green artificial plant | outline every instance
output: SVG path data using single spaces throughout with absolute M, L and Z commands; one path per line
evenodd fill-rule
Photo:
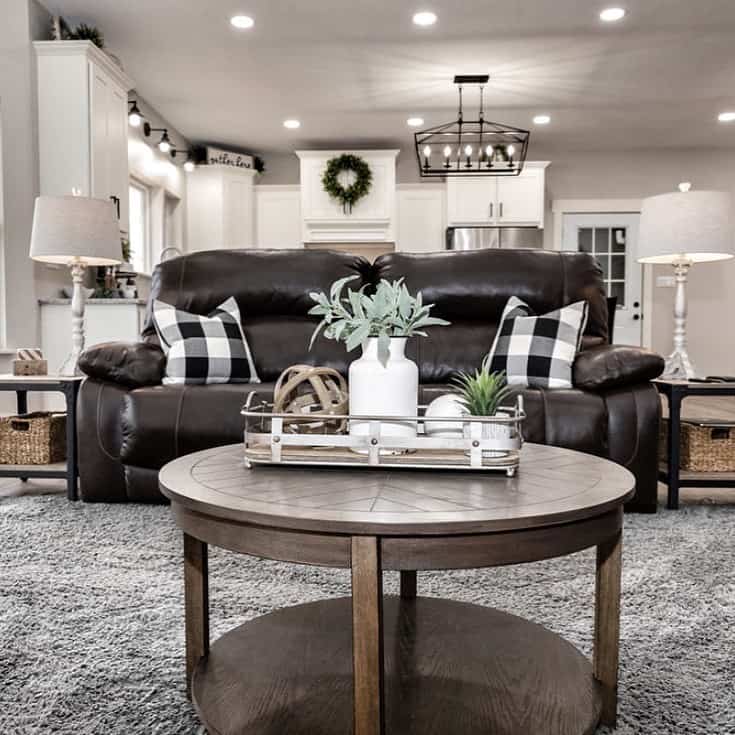
M 450 323 L 442 319 L 429 316 L 433 304 L 423 305 L 420 291 L 415 297 L 410 294 L 402 279 L 392 282 L 382 279 L 372 295 L 365 294 L 365 285 L 357 291 L 349 290 L 343 295 L 346 284 L 359 276 L 350 276 L 336 281 L 331 285 L 329 296 L 322 292 L 311 292 L 310 297 L 317 303 L 308 313 L 322 317 L 311 338 L 310 350 L 318 336 L 322 331 L 326 338 L 345 342 L 347 351 L 351 351 L 372 337 L 378 339 L 378 358 L 384 366 L 388 362 L 390 339 L 394 337 L 428 336 L 422 329 L 429 326 L 444 326 Z
M 511 390 L 508 386 L 505 371 L 491 372 L 489 368 L 489 360 L 487 355 L 480 368 L 473 373 L 461 372 L 453 378 L 452 382 L 459 391 L 458 399 L 471 416 L 493 416 L 501 405 L 511 394 Z

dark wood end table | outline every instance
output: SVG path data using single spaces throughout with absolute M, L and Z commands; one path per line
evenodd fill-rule
M 681 414 L 682 403 L 685 398 L 693 396 L 706 397 L 735 396 L 735 383 L 708 383 L 658 379 L 653 382 L 660 394 L 667 399 L 669 412 L 669 422 L 666 455 L 659 467 L 659 480 L 668 486 L 667 508 L 674 510 L 679 509 L 679 491 L 681 487 L 735 487 L 735 473 L 719 472 L 715 473 L 683 471 L 680 467 L 681 462 L 680 449 Z
M 2 374 L 0 378 L 0 391 L 12 391 L 16 393 L 16 405 L 18 414 L 24 414 L 28 412 L 27 396 L 28 392 L 59 392 L 64 395 L 66 404 L 66 429 L 67 459 L 65 463 L 58 463 L 51 465 L 0 465 L 0 477 L 17 477 L 23 480 L 31 477 L 60 478 L 67 480 L 67 498 L 74 501 L 78 500 L 78 459 L 76 429 L 77 396 L 84 377 L 47 375 L 39 376 L 21 376 Z
M 600 721 L 611 726 L 616 722 L 623 504 L 634 492 L 635 479 L 626 469 L 605 459 L 554 447 L 526 444 L 517 476 L 371 469 L 245 468 L 242 445 L 207 450 L 174 460 L 160 471 L 160 484 L 184 537 L 187 686 L 200 718 L 210 732 L 220 735 L 421 735 L 592 735 Z M 567 554 L 597 546 L 594 658 L 590 663 L 574 646 L 540 625 L 485 607 L 417 595 L 417 570 L 467 569 L 529 562 Z M 282 609 L 243 624 L 209 645 L 208 544 L 263 558 L 351 570 L 352 596 Z M 382 577 L 387 569 L 401 572 L 400 597 L 383 597 Z

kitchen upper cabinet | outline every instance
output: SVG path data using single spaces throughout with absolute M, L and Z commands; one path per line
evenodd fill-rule
M 34 43 L 37 58 L 39 131 L 40 192 L 44 195 L 68 195 L 77 189 L 82 195 L 107 199 L 114 198 L 119 201 L 121 231 L 128 232 L 128 191 L 129 179 L 128 156 L 128 92 L 133 86 L 132 80 L 102 51 L 89 41 L 40 41 Z
M 532 226 L 543 228 L 544 224 L 545 184 L 545 169 L 549 162 L 527 162 L 522 172 L 517 176 L 495 177 L 491 176 L 465 177 L 447 177 L 447 220 L 449 226 L 466 225 L 509 226 Z
M 199 166 L 187 176 L 187 205 L 188 251 L 229 248 L 233 249 L 255 247 L 255 217 L 254 180 L 256 173 L 253 169 L 239 168 L 220 164 Z

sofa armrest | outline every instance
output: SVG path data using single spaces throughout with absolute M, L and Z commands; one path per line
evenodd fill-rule
M 79 357 L 79 368 L 88 376 L 104 382 L 110 382 L 130 388 L 161 384 L 165 372 L 166 356 L 158 345 L 141 342 L 136 343 L 116 342 L 97 344 L 87 350 Z
M 605 345 L 580 352 L 577 356 L 573 369 L 573 386 L 583 389 L 595 391 L 646 382 L 658 377 L 664 369 L 664 359 L 659 355 L 649 350 L 638 347 L 615 345 Z

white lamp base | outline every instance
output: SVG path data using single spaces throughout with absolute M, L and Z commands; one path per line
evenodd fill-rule
M 84 332 L 84 317 L 86 297 L 84 289 L 84 279 L 86 264 L 79 262 L 71 262 L 70 267 L 73 284 L 73 291 L 71 304 L 72 324 L 72 346 L 71 351 L 59 370 L 59 375 L 68 377 L 81 375 L 78 365 L 79 358 L 84 348 L 85 339 Z
M 675 351 L 666 358 L 664 370 L 662 377 L 669 380 L 689 380 L 695 377 L 696 374 L 686 351 Z
M 674 330 L 673 337 L 674 349 L 665 362 L 663 378 L 673 380 L 690 380 L 696 376 L 686 348 L 687 343 L 686 330 L 687 309 L 686 286 L 689 269 L 691 265 L 690 261 L 682 260 L 674 264 L 675 271 L 676 291 L 674 307 Z

